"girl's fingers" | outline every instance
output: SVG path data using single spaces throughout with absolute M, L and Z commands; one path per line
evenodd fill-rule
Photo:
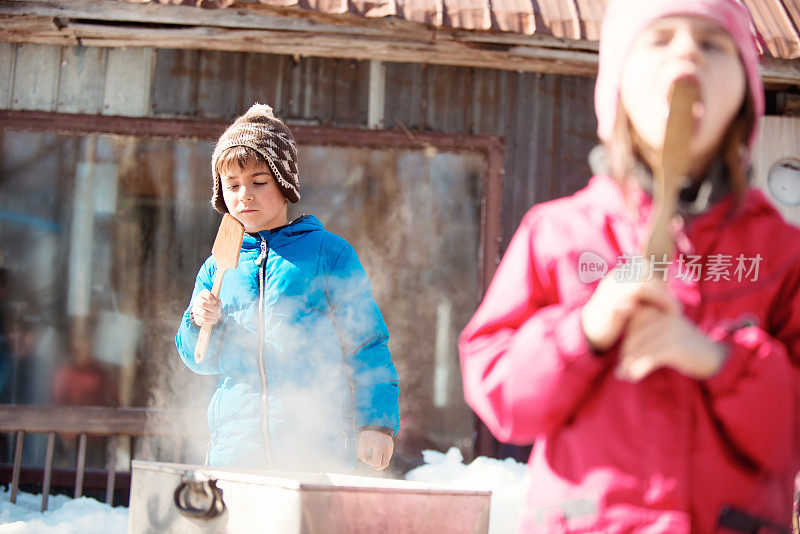
M 639 312 L 633 315 L 627 327 L 622 345 L 622 350 L 623 354 L 640 351 L 645 348 L 653 344 L 657 344 L 663 329 L 663 321 L 658 319 L 663 313 L 652 309 L 641 309 Z
M 650 355 L 646 355 L 638 358 L 632 359 L 626 368 L 626 380 L 633 382 L 637 382 L 643 379 L 657 369 L 658 365 L 656 358 Z
M 669 314 L 680 313 L 680 304 L 669 292 L 665 284 L 658 280 L 652 280 L 638 285 L 634 291 L 634 296 L 639 303 L 652 305 L 664 312 Z

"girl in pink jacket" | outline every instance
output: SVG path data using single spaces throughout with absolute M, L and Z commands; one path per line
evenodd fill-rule
M 748 157 L 765 105 L 749 11 L 735 0 L 610 0 L 603 24 L 595 102 L 605 170 L 593 177 L 586 188 L 572 196 L 535 206 L 524 217 L 480 306 L 459 339 L 466 400 L 500 441 L 534 445 L 530 463 L 532 481 L 521 532 L 789 532 L 794 476 L 800 466 L 800 230 L 786 223 L 760 192 L 747 187 Z M 653 176 L 664 137 L 671 85 L 678 79 L 696 84 L 701 99 L 692 109 L 694 126 L 689 145 L 691 164 L 673 224 L 674 254 L 666 261 L 641 256 L 649 225 Z

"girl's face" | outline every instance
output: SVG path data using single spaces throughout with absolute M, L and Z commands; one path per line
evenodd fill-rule
M 234 160 L 227 168 L 221 169 L 220 176 L 223 198 L 230 214 L 244 225 L 246 231 L 252 233 L 271 229 L 287 224 L 287 201 L 280 190 L 267 165 L 258 161 L 247 164 L 242 170 Z
M 747 90 L 744 69 L 734 42 L 725 31 L 715 24 L 696 17 L 674 17 L 659 20 L 646 29 L 634 43 L 623 69 L 620 88 L 620 101 L 639 137 L 652 150 L 661 151 L 669 109 L 670 86 L 680 77 L 695 81 L 699 85 L 701 101 L 694 107 L 695 130 L 689 147 L 693 161 L 691 172 L 701 172 L 716 155 L 727 129 L 741 108 Z

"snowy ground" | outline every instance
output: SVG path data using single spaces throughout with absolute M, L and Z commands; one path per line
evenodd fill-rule
M 123 507 L 115 508 L 87 497 L 74 499 L 61 495 L 50 495 L 48 511 L 40 514 L 41 496 L 24 493 L 18 493 L 16 505 L 9 502 L 9 491 L 0 491 L 0 534 L 98 534 L 123 533 L 127 532 L 128 509 Z
M 490 533 L 495 534 L 505 534 L 514 532 L 527 484 L 525 465 L 510 459 L 498 460 L 481 457 L 466 466 L 459 450 L 453 447 L 448 453 L 423 451 L 426 464 L 409 472 L 405 478 L 415 481 L 437 484 L 455 488 L 493 490 Z M 60 495 L 50 496 L 48 512 L 40 513 L 41 496 L 22 493 L 18 495 L 17 504 L 10 504 L 8 490 L 0 491 L 0 534 L 123 534 L 127 532 L 128 509 L 123 507 L 114 508 L 90 498 L 73 499 Z

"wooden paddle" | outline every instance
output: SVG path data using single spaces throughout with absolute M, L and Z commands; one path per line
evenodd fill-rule
M 661 261 L 664 256 L 669 260 L 674 250 L 673 236 L 670 230 L 670 224 L 676 210 L 678 194 L 689 168 L 689 142 L 692 136 L 695 122 L 692 112 L 693 105 L 699 100 L 699 88 L 695 83 L 685 80 L 678 80 L 673 84 L 670 97 L 670 108 L 666 126 L 665 138 L 661 154 L 661 167 L 654 169 L 654 197 L 652 223 L 649 235 L 643 252 L 645 259 Z
M 244 228 L 242 224 L 229 214 L 225 213 L 222 220 L 212 248 L 212 255 L 216 258 L 217 268 L 211 293 L 218 298 L 222 281 L 226 271 L 237 267 L 243 238 Z M 196 344 L 194 356 L 196 363 L 200 363 L 204 359 L 213 325 L 205 325 L 201 328 Z

